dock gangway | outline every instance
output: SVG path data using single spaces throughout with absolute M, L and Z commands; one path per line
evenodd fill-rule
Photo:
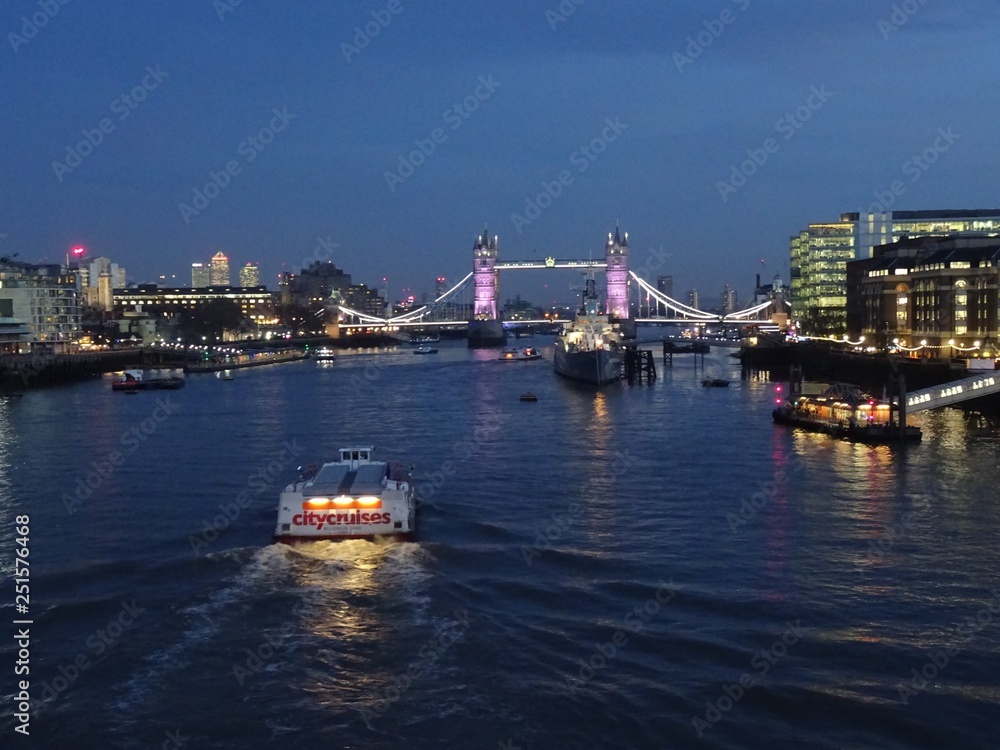
M 1000 393 L 1000 372 L 993 371 L 987 373 L 979 374 L 954 381 L 908 393 L 906 400 L 906 411 L 909 413 L 948 406 L 975 398 Z

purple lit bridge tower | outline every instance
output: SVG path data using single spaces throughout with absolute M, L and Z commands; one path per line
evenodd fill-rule
M 606 307 L 609 317 L 621 324 L 622 333 L 627 337 L 635 337 L 635 324 L 630 319 L 628 292 L 629 273 L 628 264 L 629 249 L 627 231 L 622 238 L 618 226 L 613 236 L 610 232 L 606 246 Z
M 498 256 L 498 236 L 490 237 L 484 228 L 484 233 L 478 237 L 474 245 L 474 269 L 473 273 L 474 293 L 474 315 L 469 324 L 468 333 L 468 344 L 470 348 L 481 348 L 503 346 L 506 342 L 506 336 L 498 312 L 498 271 L 496 267 Z

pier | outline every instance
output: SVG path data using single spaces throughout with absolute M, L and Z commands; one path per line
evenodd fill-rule
M 669 340 L 663 340 L 663 361 L 665 366 L 668 365 L 672 366 L 674 354 L 691 354 L 695 355 L 695 364 L 698 365 L 697 354 L 701 354 L 701 365 L 704 366 L 704 355 L 710 351 L 710 346 L 706 343 L 695 341 L 681 343 Z
M 623 365 L 624 376 L 628 383 L 632 385 L 637 379 L 640 384 L 644 382 L 651 383 L 656 380 L 657 375 L 652 351 L 641 349 L 635 345 L 625 345 Z
M 247 352 L 220 360 L 205 361 L 184 366 L 185 373 L 202 373 L 269 365 L 302 360 L 308 358 L 309 354 L 301 350 L 295 349 L 270 352 Z

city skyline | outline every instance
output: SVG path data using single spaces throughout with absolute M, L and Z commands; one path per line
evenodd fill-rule
M 0 15 L 9 57 L 0 78 L 21 114 L 0 149 L 11 176 L 2 189 L 9 212 L 0 222 L 0 254 L 19 252 L 22 259 L 58 261 L 75 243 L 125 264 L 136 282 L 181 275 L 211 247 L 239 248 L 230 254 L 258 259 L 264 284 L 315 259 L 332 261 L 372 287 L 389 275 L 390 295 L 431 290 L 436 275 L 459 279 L 472 269 L 471 245 L 484 223 L 500 236 L 502 260 L 600 255 L 604 234 L 617 223 L 632 232 L 632 265 L 658 252 L 678 287 L 713 294 L 727 282 L 746 296 L 755 273 L 788 278 L 788 240 L 809 223 L 851 211 L 989 207 L 996 203 L 987 184 L 1000 152 L 982 92 L 996 88 L 998 8 L 982 1 L 951 4 L 841 2 L 795 7 L 765 0 L 619 6 L 596 2 L 421 8 L 399 3 L 296 4 L 278 9 L 226 2 L 185 9 L 161 3 L 114 11 L 69 3 L 35 28 L 36 3 L 23 3 Z M 554 276 L 551 295 L 539 273 L 507 287 L 528 299 L 568 298 L 570 282 Z M 115 56 L 80 56 L 80 49 L 114 44 Z M 42 89 L 48 93 L 44 106 L 31 106 Z

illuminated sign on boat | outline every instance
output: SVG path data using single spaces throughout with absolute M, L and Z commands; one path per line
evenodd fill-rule
M 358 510 L 342 511 L 338 510 L 337 512 L 306 512 L 293 516 L 292 524 L 297 526 L 316 527 L 319 531 L 329 526 L 352 525 L 384 525 L 392 522 L 391 514 L 387 512 L 377 513 L 362 512 Z

